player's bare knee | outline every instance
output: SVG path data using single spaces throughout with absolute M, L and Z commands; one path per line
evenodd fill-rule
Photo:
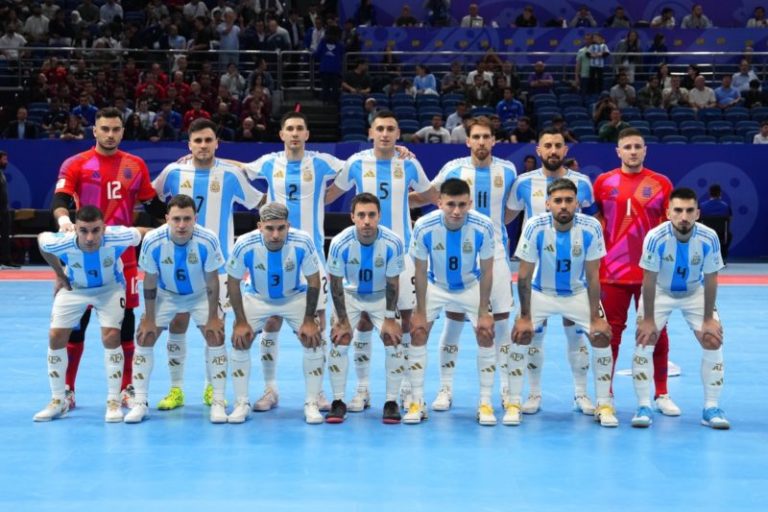
M 120 329 L 116 328 L 102 328 L 102 341 L 105 348 L 109 349 L 113 349 L 117 348 L 121 346 L 120 333 Z
M 722 341 L 716 340 L 718 339 L 711 335 L 704 335 L 703 333 L 696 331 L 695 335 L 700 344 L 703 349 L 708 350 L 718 350 L 722 345 Z
M 479 347 L 486 348 L 491 348 L 494 346 L 493 339 L 492 337 L 488 337 L 484 335 L 478 335 L 477 338 L 477 343 Z
M 403 310 L 405 311 L 400 311 L 401 325 L 403 332 L 410 332 L 410 321 L 412 313 L 412 310 Z
M 271 317 L 266 320 L 263 331 L 268 332 L 278 332 L 282 326 L 283 321 L 281 317 Z
M 189 324 L 190 316 L 188 313 L 180 313 L 175 316 L 172 320 L 169 327 L 170 332 L 176 334 L 182 333 L 186 333 Z
M 65 348 L 69 339 L 72 329 L 51 328 L 49 331 L 49 347 L 54 350 Z
M 367 314 L 368 313 L 362 313 L 356 327 L 357 331 L 366 332 L 373 330 L 373 324 Z
M 608 348 L 611 344 L 610 338 L 600 335 L 590 337 L 590 343 L 592 347 L 597 348 Z
M 384 346 L 387 347 L 393 347 L 398 345 L 398 342 L 394 338 L 387 336 L 381 338 Z

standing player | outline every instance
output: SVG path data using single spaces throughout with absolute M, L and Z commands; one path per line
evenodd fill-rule
M 287 206 L 272 201 L 261 207 L 258 229 L 238 238 L 227 265 L 230 300 L 235 314 L 230 361 L 236 400 L 234 408 L 229 417 L 230 423 L 243 423 L 251 411 L 248 389 L 251 363 L 250 349 L 255 333 L 259 331 L 268 318 L 275 316 L 283 318 L 296 333 L 304 348 L 303 363 L 305 382 L 305 396 L 304 413 L 306 422 L 312 424 L 322 423 L 324 419 L 319 410 L 317 400 L 322 384 L 324 360 L 320 331 L 315 319 L 320 290 L 319 263 L 312 238 L 304 232 L 290 228 Z M 240 290 L 241 282 L 246 272 L 251 275 L 244 296 Z
M 573 181 L 577 188 L 577 207 L 583 212 L 589 214 L 594 213 L 592 186 L 587 176 L 564 167 L 563 162 L 569 149 L 561 132 L 548 127 L 540 132 L 536 151 L 542 162 L 542 167 L 520 176 L 514 185 L 507 204 L 507 208 L 516 212 L 506 218 L 507 222 L 511 222 L 521 210 L 525 211 L 525 221 L 532 217 L 546 212 L 547 188 L 555 179 L 564 178 Z M 562 318 L 568 346 L 568 360 L 572 371 L 574 384 L 574 409 L 588 415 L 594 414 L 595 409 L 587 393 L 587 375 L 589 367 L 589 354 L 583 334 L 575 324 L 566 318 Z M 542 396 L 541 379 L 544 357 L 543 342 L 548 322 L 544 322 L 537 330 L 528 349 L 528 361 L 529 395 L 522 407 L 522 412 L 526 414 L 536 414 L 540 409 Z
M 104 356 L 108 389 L 105 422 L 123 422 L 120 399 L 120 389 L 125 355 L 120 343 L 120 331 L 124 316 L 125 300 L 125 282 L 123 277 L 121 256 L 127 249 L 139 245 L 142 236 L 138 229 L 119 226 L 106 227 L 102 213 L 96 206 L 88 205 L 78 209 L 74 230 L 63 233 L 42 232 L 38 238 L 42 255 L 56 273 L 57 292 L 54 299 L 49 338 L 48 361 L 48 374 L 52 397 L 51 402 L 34 416 L 34 421 L 48 421 L 64 416 L 71 407 L 65 396 L 65 373 L 68 363 L 66 345 L 72 330 L 90 305 L 99 319 L 105 352 Z
M 404 270 L 404 249 L 402 240 L 392 231 L 380 225 L 380 201 L 371 193 L 360 193 L 352 200 L 351 215 L 354 226 L 350 226 L 334 237 L 330 245 L 328 271 L 331 277 L 331 293 L 333 298 L 336 321 L 332 330 L 333 347 L 330 352 L 328 368 L 334 396 L 330 411 L 326 417 L 327 423 L 341 423 L 345 417 L 347 407 L 343 400 L 347 382 L 348 350 L 352 335 L 352 325 L 357 325 L 362 313 L 366 313 L 378 330 L 385 346 L 386 394 L 383 415 L 383 423 L 399 423 L 401 419 L 397 398 L 405 368 L 402 351 L 399 346 L 402 335 L 401 328 L 395 319 L 398 294 L 399 276 Z
M 507 213 L 507 201 L 517 174 L 513 163 L 493 157 L 491 151 L 496 142 L 490 121 L 486 117 L 472 118 L 467 124 L 467 145 L 472 155 L 446 163 L 432 182 L 432 187 L 427 194 L 411 194 L 411 207 L 417 207 L 427 201 L 436 202 L 439 196 L 438 190 L 444 181 L 452 178 L 464 180 L 469 186 L 474 210 L 493 219 L 496 250 L 493 269 L 494 283 L 491 299 L 491 307 L 494 319 L 494 333 L 497 362 L 501 384 L 502 400 L 506 406 L 507 384 L 507 362 L 510 339 L 508 318 L 514 306 L 508 248 L 508 237 L 504 220 Z M 444 328 L 440 338 L 440 372 L 441 388 L 432 405 L 433 410 L 444 411 L 451 407 L 453 376 L 458 355 L 458 344 L 464 322 L 464 314 L 447 311 Z
M 639 264 L 643 271 L 642 295 L 639 306 L 635 353 L 633 358 L 632 375 L 639 406 L 632 420 L 632 427 L 648 427 L 652 422 L 653 413 L 650 404 L 650 380 L 655 370 L 651 362 L 652 348 L 659 337 L 659 327 L 665 326 L 672 311 L 679 309 L 702 347 L 701 377 L 704 388 L 705 401 L 701 423 L 715 429 L 727 429 L 731 426 L 717 403 L 723 389 L 724 369 L 722 348 L 723 330 L 716 309 L 717 281 L 718 271 L 724 267 L 717 232 L 697 222 L 700 213 L 695 191 L 685 188 L 678 188 L 671 192 L 667 215 L 668 221 L 651 230 L 644 239 L 642 258 Z
M 491 402 L 496 364 L 496 355 L 493 345 L 493 320 L 489 307 L 490 296 L 493 283 L 493 270 L 495 253 L 494 226 L 490 218 L 472 210 L 472 200 L 469 187 L 465 181 L 452 178 L 444 181 L 440 188 L 439 209 L 422 217 L 416 222 L 409 254 L 413 258 L 415 266 L 416 306 L 411 325 L 413 339 L 409 354 L 410 374 L 413 396 L 403 421 L 410 424 L 419 423 L 427 417 L 424 401 L 424 378 L 427 361 L 426 345 L 432 324 L 442 310 L 467 314 L 475 328 L 478 346 L 477 365 L 480 384 L 480 397 L 477 418 L 481 425 L 496 425 L 496 420 Z
M 188 146 L 192 155 L 191 159 L 167 165 L 153 183 L 159 197 L 168 198 L 181 194 L 193 198 L 199 224 L 215 233 L 225 259 L 229 257 L 234 241 L 234 229 L 233 212 L 235 204 L 240 204 L 246 208 L 253 209 L 263 200 L 263 194 L 251 186 L 240 168 L 233 164 L 216 158 L 215 153 L 218 147 L 215 123 L 206 119 L 198 119 L 190 125 Z M 186 354 L 186 334 L 189 322 L 189 313 L 176 315 L 170 325 L 167 344 L 168 354 L 168 365 L 171 378 L 171 387 L 168 394 L 157 404 L 160 410 L 170 410 L 184 405 L 183 383 Z M 226 290 L 226 273 L 222 265 L 219 271 L 220 283 L 219 289 L 222 312 L 230 311 Z M 214 390 L 208 373 L 204 394 L 204 403 L 211 406 Z M 208 353 L 210 345 L 206 345 L 206 361 L 210 359 Z
M 594 415 L 603 427 L 617 427 L 618 423 L 610 397 L 612 362 L 610 342 L 610 327 L 604 318 L 600 302 L 599 266 L 605 250 L 600 223 L 592 217 L 576 212 L 579 206 L 577 186 L 569 179 L 562 178 L 554 181 L 547 188 L 547 207 L 549 212 L 532 217 L 526 222 L 515 254 L 521 261 L 518 276 L 520 314 L 515 323 L 512 348 L 509 359 L 510 399 L 512 405 L 508 408 L 503 421 L 507 425 L 520 425 L 524 356 L 521 346 L 529 344 L 536 330 L 552 315 L 559 315 L 568 319 L 589 335 L 592 346 L 592 358 L 597 406 Z
M 97 111 L 93 133 L 96 143 L 94 148 L 71 157 L 61 165 L 52 206 L 53 214 L 62 232 L 73 231 L 74 227 L 69 217 L 69 208 L 73 203 L 78 208 L 87 205 L 97 206 L 102 212 L 105 224 L 109 226 L 133 226 L 134 205 L 137 200 L 143 203 L 146 210 L 155 218 L 162 219 L 165 214 L 165 206 L 157 197 L 151 184 L 147 166 L 142 159 L 118 149 L 124 133 L 122 115 L 117 109 L 110 107 Z M 123 405 L 131 405 L 133 390 L 131 383 L 131 364 L 134 348 L 133 340 L 135 327 L 134 308 L 139 307 L 136 255 L 134 248 L 128 248 L 122 255 L 126 287 L 126 298 L 125 318 L 122 324 L 120 337 L 125 357 L 125 363 L 121 385 Z M 83 342 L 91 311 L 87 311 L 81 320 L 79 330 L 74 331 L 67 345 L 69 365 L 66 372 L 66 382 L 70 407 L 75 407 L 75 382 L 80 360 L 83 352 Z
M 405 242 L 405 247 L 409 247 L 412 230 L 408 197 L 409 191 L 424 192 L 429 189 L 430 183 L 421 165 L 414 159 L 403 160 L 396 158 L 396 141 L 401 137 L 397 119 L 391 111 L 380 111 L 373 118 L 369 134 L 373 142 L 373 148 L 356 154 L 349 158 L 326 195 L 326 203 L 330 203 L 354 186 L 356 193 L 368 192 L 377 196 L 381 204 L 381 224 L 395 232 Z M 414 271 L 413 262 L 405 258 L 405 270 L 400 276 L 398 306 L 403 330 L 402 345 L 406 362 L 411 339 L 410 319 L 414 304 Z M 350 404 L 361 405 L 357 411 L 369 406 L 369 396 L 366 379 L 358 383 L 358 391 Z M 364 329 L 358 326 L 359 336 L 370 352 L 371 325 Z M 406 389 L 409 384 L 407 372 L 402 383 Z M 368 370 L 367 360 L 363 362 L 365 375 Z M 365 355 L 366 360 L 371 356 Z
M 216 234 L 196 224 L 195 203 L 190 196 L 178 194 L 169 201 L 165 225 L 151 232 L 142 245 L 138 266 L 145 272 L 143 288 L 145 303 L 145 313 L 141 320 L 137 335 L 137 346 L 133 363 L 134 386 L 136 394 L 134 406 L 125 417 L 126 423 L 139 423 L 147 416 L 149 382 L 154 363 L 153 348 L 160 334 L 178 313 L 190 314 L 203 333 L 208 346 L 206 362 L 214 390 L 214 397 L 209 419 L 215 423 L 227 422 L 224 398 L 227 364 L 224 343 L 224 323 L 219 317 L 219 270 L 225 263 Z
M 650 230 L 665 220 L 672 185 L 669 179 L 644 167 L 647 148 L 641 133 L 635 129 L 630 128 L 620 131 L 616 153 L 621 161 L 621 167 L 600 175 L 595 182 L 595 199 L 599 212 L 598 217 L 603 225 L 607 251 L 601 270 L 602 302 L 605 306 L 606 317 L 612 328 L 611 346 L 615 365 L 617 359 L 623 331 L 626 327 L 627 313 L 632 299 L 636 304 L 640 298 L 643 271 L 639 265 L 642 252 L 642 241 Z M 679 416 L 681 411 L 668 395 L 667 377 L 669 342 L 665 326 L 661 325 L 661 331 L 653 352 L 655 395 L 655 405 L 664 415 Z

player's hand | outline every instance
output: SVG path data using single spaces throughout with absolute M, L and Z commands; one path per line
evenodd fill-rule
M 395 150 L 399 159 L 404 160 L 414 159 L 416 155 L 407 148 L 407 147 L 399 145 L 395 145 Z
M 211 342 L 216 345 L 223 343 L 225 335 L 224 323 L 222 319 L 217 316 L 209 318 L 203 329 L 205 338 L 209 342 Z
M 715 350 L 719 348 L 723 341 L 723 328 L 719 321 L 713 318 L 711 318 L 704 321 L 701 328 L 701 338 L 704 348 L 711 350 Z
M 643 318 L 637 323 L 636 340 L 637 345 L 644 347 L 650 345 L 655 345 L 659 333 L 657 328 L 653 319 L 647 318 Z
M 240 350 L 248 350 L 250 347 L 255 336 L 253 330 L 248 322 L 235 322 L 233 327 L 232 342 L 233 348 Z
M 493 340 L 494 336 L 494 323 L 493 316 L 489 313 L 485 312 L 478 316 L 477 322 L 476 333 L 479 342 L 488 342 Z
M 137 341 L 140 346 L 153 346 L 159 336 L 159 331 L 157 326 L 154 321 L 149 321 L 146 317 L 142 317 L 137 332 Z
M 65 289 L 71 292 L 72 288 L 69 280 L 66 276 L 56 276 L 54 287 L 54 297 L 61 289 Z
M 298 334 L 300 340 L 303 346 L 307 348 L 316 348 L 320 346 L 321 342 L 321 334 L 318 326 L 314 319 L 305 319 L 300 327 Z
M 336 345 L 348 345 L 351 340 L 352 334 L 352 329 L 347 319 L 343 321 L 334 321 L 331 330 L 331 340 Z
M 610 324 L 603 318 L 598 318 L 590 322 L 590 338 L 593 340 L 600 338 L 604 338 L 601 343 L 597 343 L 600 345 L 607 345 L 610 341 L 612 334 L 612 330 Z
M 410 331 L 411 335 L 415 337 L 416 333 L 422 330 L 425 338 L 428 333 L 427 328 L 427 322 L 425 314 L 420 312 L 414 311 L 411 317 L 410 322 Z
M 68 217 L 60 217 L 59 222 L 59 232 L 62 233 L 75 232 L 75 226 Z
M 391 346 L 400 344 L 402 339 L 402 329 L 400 324 L 393 318 L 386 318 L 382 325 L 381 332 L 381 336 L 385 343 L 385 345 Z
M 519 345 L 529 345 L 531 342 L 533 337 L 534 331 L 532 320 L 529 318 L 518 317 L 515 321 L 511 336 L 513 342 Z

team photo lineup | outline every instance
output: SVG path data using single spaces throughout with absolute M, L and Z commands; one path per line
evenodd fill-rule
M 565 166 L 568 147 L 561 132 L 551 127 L 540 131 L 535 148 L 542 167 L 519 175 L 514 163 L 493 156 L 494 132 L 490 119 L 477 116 L 466 123 L 468 156 L 446 162 L 431 181 L 413 152 L 397 143 L 401 136 L 395 114 L 380 110 L 370 122 L 371 147 L 345 160 L 306 149 L 312 122 L 301 112 L 288 112 L 279 122 L 284 151 L 261 155 L 255 146 L 253 162 L 217 159 L 216 125 L 207 119 L 194 120 L 189 129 L 189 155 L 169 163 L 153 181 L 144 160 L 119 149 L 125 128 L 119 109 L 99 109 L 93 129 L 95 146 L 62 162 L 51 207 L 58 231 L 39 234 L 39 250 L 56 275 L 47 356 L 51 401 L 32 417 L 37 422 L 52 421 L 76 411 L 76 379 L 87 328 L 94 316 L 101 330 L 107 386 L 105 422 L 138 423 L 184 405 L 187 334 L 192 319 L 205 339 L 205 381 L 188 385 L 201 388 L 211 423 L 245 423 L 254 412 L 270 412 L 280 401 L 277 368 L 281 343 L 301 344 L 305 423 L 343 423 L 350 414 L 378 405 L 384 424 L 418 424 L 451 407 L 459 339 L 468 319 L 477 338 L 478 424 L 516 426 L 541 410 L 545 334 L 561 316 L 573 384 L 573 410 L 608 428 L 619 426 L 613 391 L 615 365 L 631 307 L 636 310 L 637 323 L 626 331 L 634 340 L 631 366 L 636 408 L 629 422 L 635 428 L 651 427 L 655 414 L 682 415 L 667 389 L 669 342 L 665 324 L 678 309 L 701 347 L 702 425 L 717 429 L 731 428 L 718 402 L 724 383 L 723 330 L 716 306 L 718 272 L 725 267 L 717 233 L 699 222 L 698 196 L 689 188 L 675 188 L 668 178 L 643 166 L 648 148 L 640 131 L 629 127 L 618 134 L 616 169 L 605 169 L 595 181 Z M 332 238 L 326 254 L 324 224 L 326 207 L 351 190 L 350 225 Z M 372 404 L 370 379 L 374 330 L 384 346 L 384 403 Z M 424 395 L 431 327 L 442 318 L 438 344 L 439 391 L 433 399 Z M 168 368 L 171 389 L 156 405 L 149 402 L 150 379 L 156 366 Z M 258 213 L 258 228 L 235 239 L 234 206 Z M 254 343 L 264 382 L 260 397 L 249 394 Z M 160 228 L 132 227 L 135 207 L 143 207 Z M 519 241 L 510 240 L 506 227 L 523 214 Z M 350 360 L 357 378 L 354 396 L 346 396 Z M 436 206 L 413 222 L 410 209 Z M 591 370 L 594 400 L 587 390 Z M 323 391 L 326 374 L 331 394 Z M 265 194 L 253 184 L 266 183 Z

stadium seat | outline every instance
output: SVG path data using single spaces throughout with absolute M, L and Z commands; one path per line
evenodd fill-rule
M 703 127 L 695 126 L 680 128 L 680 134 L 689 138 L 690 139 L 693 137 L 706 135 L 706 131 Z
M 341 113 L 342 119 L 351 118 L 363 118 L 365 115 L 363 108 L 359 106 L 342 106 Z
M 662 142 L 666 144 L 688 144 L 688 138 L 682 135 L 667 135 L 662 138 Z
M 694 144 L 712 144 L 717 143 L 717 139 L 710 135 L 697 135 L 690 138 L 690 142 Z
M 441 96 L 441 102 L 445 108 L 447 102 L 454 105 L 459 102 L 464 100 L 465 98 L 463 94 L 453 93 L 449 93 Z
M 742 107 L 733 107 L 725 112 L 724 119 L 735 123 L 751 119 L 749 118 L 749 112 L 746 108 Z
M 416 119 L 416 110 L 414 106 L 400 105 L 395 104 L 393 108 L 394 113 L 399 120 L 408 119 Z
M 417 96 L 415 101 L 416 107 L 420 108 L 424 106 L 436 106 L 440 105 L 440 98 L 436 95 L 422 94 Z
M 354 94 L 343 94 L 341 97 L 341 107 L 348 106 L 357 106 L 362 108 L 363 102 L 364 99 L 362 95 Z
M 649 122 L 644 120 L 638 119 L 635 119 L 628 121 L 628 123 L 631 127 L 636 128 L 643 128 L 649 131 L 650 133 L 650 126 Z
M 390 108 L 390 99 L 386 94 L 382 93 L 377 93 L 376 92 L 368 94 L 368 98 L 374 98 L 376 101 L 379 108 Z
M 581 96 L 577 94 L 568 93 L 566 94 L 561 94 L 558 98 L 558 102 L 561 107 L 579 106 L 583 106 L 583 100 Z
M 592 122 L 590 116 L 585 112 L 574 111 L 569 113 L 564 114 L 564 118 L 569 125 L 571 125 L 577 122 L 584 121 Z
M 557 105 L 557 97 L 553 94 L 541 94 L 533 96 L 531 100 L 536 108 L 546 105 L 556 107 Z
M 635 107 L 626 107 L 620 110 L 622 115 L 622 119 L 627 122 L 637 120 L 641 120 L 642 118 L 641 113 L 639 109 Z
M 743 137 L 738 135 L 730 134 L 732 135 L 726 135 L 722 136 L 718 139 L 719 143 L 724 144 L 744 144 L 745 142 Z
M 750 131 L 752 132 L 747 132 L 744 136 L 745 143 L 753 144 L 754 136 L 760 131 Z
M 755 107 L 750 110 L 750 116 L 753 121 L 761 122 L 768 119 L 768 107 Z
M 644 136 L 645 143 L 659 143 L 660 141 L 659 137 L 658 137 L 654 135 L 648 135 Z
M 472 109 L 470 113 L 473 117 L 486 116 L 490 116 L 496 113 L 495 109 L 488 107 L 477 107 Z
M 707 123 L 707 133 L 715 137 L 720 137 L 733 134 L 733 126 L 730 121 L 720 120 L 712 121 Z
M 579 142 L 582 143 L 599 143 L 600 141 L 598 136 L 596 135 L 584 135 L 579 137 Z
M 703 122 L 695 120 L 688 120 L 678 123 L 680 130 L 694 128 L 700 128 L 701 130 L 705 130 L 706 126 Z
M 575 127 L 570 127 L 575 136 L 581 141 L 582 137 L 585 136 L 595 135 L 594 127 L 590 126 L 588 127 L 586 126 L 579 126 Z
M 760 125 L 757 121 L 748 120 L 744 120 L 736 123 L 735 128 L 736 133 L 742 136 L 749 132 L 755 132 L 759 131 Z
M 667 111 L 660 108 L 650 107 L 643 110 L 643 118 L 648 121 L 652 123 L 659 121 L 668 120 L 669 118 Z
M 695 112 L 692 108 L 686 107 L 673 107 L 670 113 L 670 118 L 675 121 L 679 123 L 683 121 L 696 120 L 696 116 Z
M 406 133 L 410 134 L 414 133 L 419 130 L 420 127 L 418 123 L 415 119 L 404 119 L 399 121 L 399 126 L 402 133 Z
M 654 135 L 662 139 L 670 135 L 677 135 L 678 133 L 677 128 L 672 126 L 666 125 L 657 126 L 655 124 L 652 132 Z
M 367 142 L 368 140 L 367 136 L 362 134 L 356 133 L 347 133 L 342 136 L 342 142 Z
M 399 106 L 409 106 L 415 108 L 415 101 L 413 97 L 408 94 L 402 93 L 398 93 L 393 95 L 391 99 L 391 104 L 393 108 L 397 108 Z
M 707 108 L 698 110 L 698 119 L 706 123 L 710 121 L 720 120 L 723 118 L 721 110 L 716 108 Z

